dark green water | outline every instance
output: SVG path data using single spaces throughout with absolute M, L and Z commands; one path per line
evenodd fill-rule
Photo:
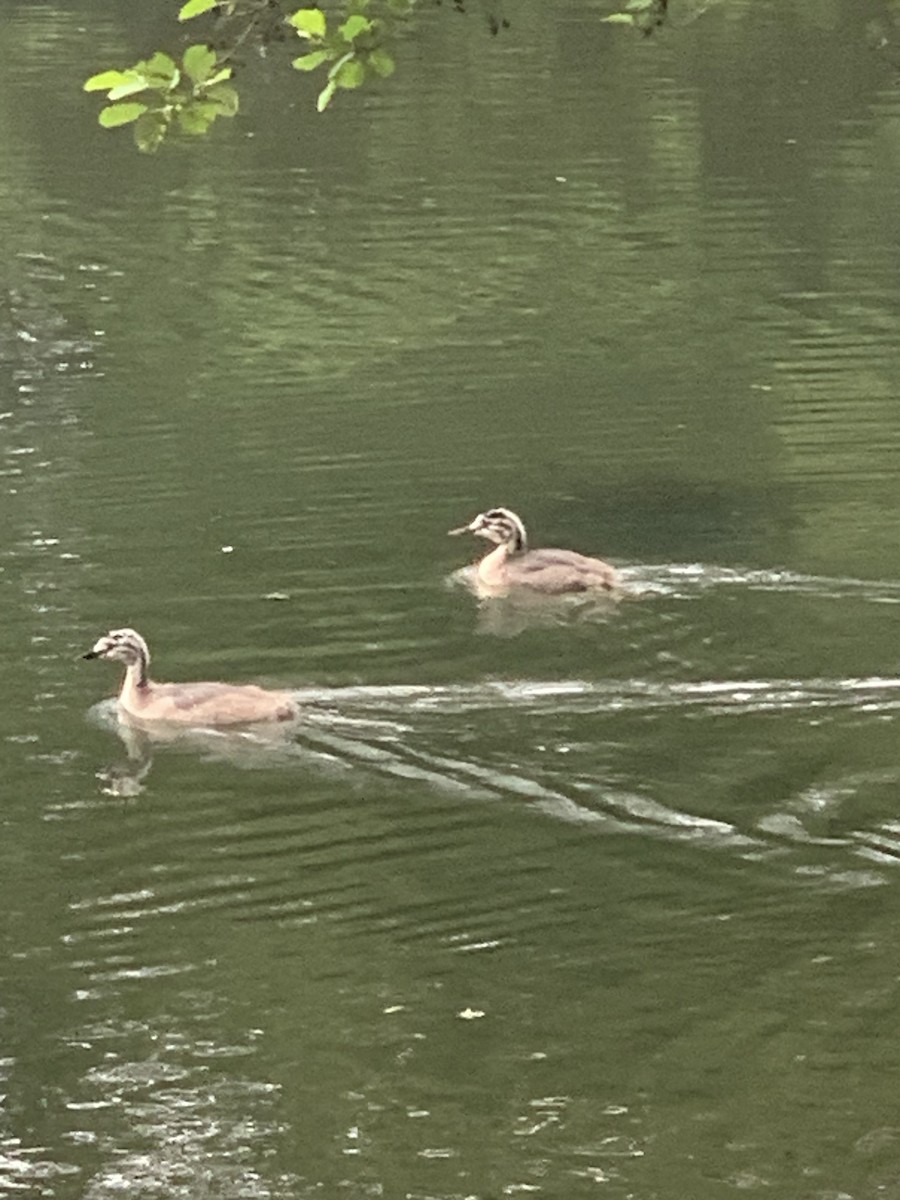
M 477 12 L 430 11 L 389 86 L 314 118 L 305 83 L 263 63 L 247 76 L 244 115 L 206 142 L 148 159 L 93 124 L 96 105 L 76 90 L 86 73 L 159 45 L 169 18 L 86 0 L 69 6 L 8 4 L 0 15 L 0 383 L 3 798 L 0 846 L 0 1193 L 46 1197 L 553 1197 L 711 1198 L 747 1192 L 793 1200 L 900 1196 L 900 1115 L 896 1093 L 900 894 L 899 604 L 900 91 L 889 64 L 866 47 L 865 24 L 878 5 L 734 0 L 646 42 L 601 25 L 586 4 L 523 2 L 507 34 L 490 39 Z M 289 738 L 198 732 L 171 743 L 123 744 L 109 702 L 116 671 L 77 658 L 104 630 L 127 623 L 145 633 L 159 678 L 256 680 L 296 688 L 308 714 Z M 570 545 L 616 561 L 631 593 L 615 610 L 545 622 L 508 605 L 481 606 L 446 579 L 476 551 L 445 531 L 498 502 L 519 510 L 538 544 Z

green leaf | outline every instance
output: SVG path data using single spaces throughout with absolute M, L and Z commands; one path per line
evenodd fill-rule
M 185 21 L 208 11 L 215 7 L 219 0 L 187 0 L 178 13 L 178 21 Z
M 101 110 L 98 117 L 99 123 L 106 128 L 112 128 L 135 121 L 139 117 L 147 111 L 148 105 L 137 102 L 110 105 Z
M 205 99 L 201 98 L 192 102 L 188 107 L 195 111 L 200 115 L 204 116 L 209 125 L 219 116 L 233 116 L 234 112 L 226 111 L 225 107 Z
M 233 73 L 231 67 L 224 67 L 210 78 L 206 80 L 204 85 L 207 89 L 231 77 Z
M 182 60 L 184 70 L 194 84 L 201 84 L 208 80 L 216 66 L 217 58 L 216 53 L 205 44 L 190 45 L 185 51 Z
M 354 57 L 344 62 L 334 76 L 333 82 L 339 87 L 347 89 L 354 89 L 358 87 L 364 82 L 366 73 L 365 66 L 361 60 Z
M 239 97 L 235 88 L 227 84 L 220 84 L 204 92 L 204 102 L 211 104 L 219 115 L 229 117 L 235 116 L 239 109 Z
M 178 125 L 184 133 L 193 136 L 204 134 L 217 115 L 213 106 L 202 102 L 189 104 L 180 109 L 177 115 Z
M 326 19 L 324 13 L 319 8 L 309 8 L 307 9 L 299 9 L 288 18 L 288 22 L 295 27 L 299 36 L 315 39 L 322 39 L 326 33 Z
M 347 20 L 340 26 L 338 31 L 345 42 L 352 43 L 356 37 L 363 33 L 369 32 L 373 29 L 372 22 L 365 17 L 359 14 L 354 14 L 347 18 Z
M 602 18 L 602 23 L 621 24 L 634 25 L 634 19 L 631 14 L 621 12 L 617 12 Z
M 328 77 L 328 81 L 334 81 L 337 75 L 344 65 L 353 59 L 354 55 L 353 50 L 349 50 L 337 59 L 329 70 Z
M 87 79 L 83 86 L 85 92 L 104 91 L 119 86 L 127 81 L 129 77 L 127 73 L 115 70 L 108 70 L 94 75 Z
M 317 98 L 317 111 L 321 113 L 329 104 L 336 90 L 336 83 L 331 79 L 322 90 Z
M 137 64 L 134 69 L 136 73 L 142 73 L 152 87 L 171 89 L 175 87 L 180 80 L 180 72 L 172 58 L 158 50 L 148 61 Z
M 109 90 L 108 99 L 114 101 L 144 91 L 150 86 L 146 78 L 130 71 L 125 73 L 125 81 Z
M 377 75 L 382 78 L 386 78 L 392 75 L 395 70 L 395 64 L 393 59 L 384 49 L 378 48 L 370 53 L 367 58 L 367 63 Z
M 167 133 L 168 125 L 166 119 L 159 110 L 151 110 L 139 117 L 134 125 L 134 140 L 139 150 L 146 153 L 152 153 L 157 149 Z
M 333 57 L 330 52 L 322 50 L 318 50 L 297 58 L 293 60 L 292 64 L 295 69 L 308 72 L 313 70 L 324 62 L 328 61 Z

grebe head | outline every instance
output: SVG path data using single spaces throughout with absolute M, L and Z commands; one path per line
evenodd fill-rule
M 124 628 L 111 631 L 97 640 L 92 649 L 84 654 L 82 658 L 89 659 L 102 658 L 120 662 L 128 666 L 141 663 L 144 672 L 151 659 L 146 641 L 134 629 Z
M 448 531 L 452 536 L 468 532 L 499 545 L 508 545 L 513 551 L 520 552 L 526 549 L 527 542 L 524 524 L 516 514 L 507 508 L 495 507 L 479 514 L 467 525 Z

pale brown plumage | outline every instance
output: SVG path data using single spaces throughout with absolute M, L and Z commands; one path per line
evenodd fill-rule
M 210 726 L 245 724 L 262 721 L 287 721 L 298 715 L 297 703 L 288 692 L 268 690 L 255 685 L 233 685 L 220 682 L 156 683 L 146 675 L 150 657 L 146 642 L 136 631 L 126 628 L 112 631 L 100 638 L 83 657 L 87 659 L 102 658 L 125 663 L 126 672 L 117 703 L 126 715 L 144 720 Z
M 595 592 L 613 592 L 619 585 L 618 574 L 612 566 L 602 560 L 582 555 L 574 551 L 553 548 L 527 549 L 526 531 L 520 518 L 511 510 L 497 507 L 479 514 L 469 524 L 449 531 L 452 536 L 469 532 L 495 543 L 495 547 L 475 565 L 476 591 L 485 596 L 501 596 L 521 588 L 550 596 Z

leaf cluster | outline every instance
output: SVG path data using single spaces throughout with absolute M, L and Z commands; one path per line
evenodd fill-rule
M 323 113 L 339 90 L 357 89 L 370 81 L 389 78 L 396 69 L 389 48 L 422 0 L 318 0 L 317 6 L 290 11 L 290 0 L 184 0 L 177 15 L 182 22 L 205 16 L 214 20 L 209 43 L 198 43 L 187 47 L 180 62 L 161 51 L 125 70 L 108 70 L 92 76 L 84 84 L 85 91 L 106 91 L 108 103 L 99 114 L 100 125 L 110 128 L 133 123 L 136 144 L 143 151 L 154 151 L 171 132 L 191 135 L 204 134 L 218 116 L 234 116 L 238 110 L 238 94 L 232 83 L 233 63 L 251 48 L 263 55 L 271 43 L 297 37 L 304 43 L 304 52 L 293 60 L 294 69 L 305 72 L 321 71 L 323 84 L 317 96 L 317 110 Z M 491 18 L 491 32 L 509 23 Z M 462 12 L 465 0 L 454 0 Z
M 387 24 L 384 18 L 366 14 L 371 7 L 371 0 L 357 0 L 353 11 L 344 19 L 329 26 L 324 12 L 318 8 L 306 8 L 295 11 L 287 20 L 298 36 L 307 42 L 311 49 L 293 60 L 294 69 L 309 72 L 328 64 L 326 81 L 317 98 L 317 108 L 320 113 L 327 107 L 337 90 L 358 88 L 372 75 L 382 78 L 388 78 L 395 71 L 395 62 L 383 45 Z M 405 15 L 408 10 L 407 0 L 392 0 L 390 7 L 398 14 Z
M 149 59 L 124 70 L 107 70 L 90 77 L 84 84 L 85 92 L 106 91 L 108 103 L 99 113 L 98 122 L 107 129 L 133 123 L 135 143 L 142 151 L 155 151 L 173 127 L 188 135 L 204 134 L 218 116 L 233 117 L 239 108 L 238 93 L 228 81 L 233 72 L 208 45 L 198 43 L 187 47 L 179 64 L 167 54 L 158 51 Z M 207 0 L 190 0 L 184 9 L 195 8 Z

